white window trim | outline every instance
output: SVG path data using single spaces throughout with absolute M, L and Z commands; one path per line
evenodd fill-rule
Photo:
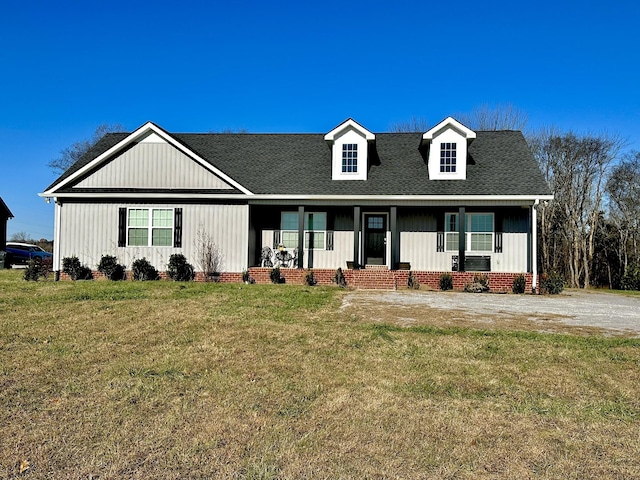
M 127 207 L 126 230 L 126 246 L 132 248 L 139 247 L 172 248 L 174 244 L 173 240 L 175 235 L 175 208 L 171 207 Z M 156 228 L 168 229 L 170 227 L 153 227 L 153 210 L 171 210 L 171 240 L 170 245 L 153 245 L 153 229 Z M 132 210 L 148 210 L 148 223 L 147 227 L 137 226 L 129 226 L 129 212 Z M 147 245 L 131 245 L 129 242 L 130 237 L 129 233 L 131 229 L 140 229 L 143 228 L 147 228 L 148 232 L 148 240 Z
M 467 223 L 465 230 L 465 253 L 493 253 L 495 242 L 495 214 L 492 212 L 467 212 L 465 215 L 465 220 Z M 491 232 L 471 232 L 469 226 L 471 221 L 470 219 L 475 215 L 491 215 L 492 221 L 492 228 Z M 473 234 L 491 234 L 491 248 L 488 250 L 471 250 L 471 240 Z M 445 252 L 457 252 L 459 249 L 451 249 L 447 248 L 448 243 L 447 240 L 448 236 L 452 234 L 458 235 L 458 232 L 447 231 L 447 215 L 454 215 L 459 216 L 459 212 L 445 212 L 445 238 L 444 240 Z
M 341 175 L 350 176 L 355 176 L 359 175 L 358 143 L 352 142 L 344 142 L 342 144 L 341 171 Z M 354 152 L 356 157 L 352 157 L 352 160 L 355 159 L 355 169 L 351 171 L 345 170 L 345 165 L 344 163 L 346 159 L 348 165 L 348 159 L 343 156 L 349 151 Z M 345 150 L 345 145 L 352 145 L 353 148 L 350 150 Z

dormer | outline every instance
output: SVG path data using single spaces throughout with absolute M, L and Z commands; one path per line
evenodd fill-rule
M 466 174 L 468 147 L 471 140 L 476 138 L 476 133 L 451 117 L 447 118 L 422 135 L 421 147 L 428 147 L 428 163 L 429 179 L 434 180 L 466 180 Z
M 367 180 L 369 143 L 375 142 L 375 135 L 350 118 L 325 135 L 324 140 L 328 143 L 331 148 L 332 156 L 332 180 Z

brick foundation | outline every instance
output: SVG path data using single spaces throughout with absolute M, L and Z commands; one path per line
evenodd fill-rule
M 383 268 L 367 269 L 354 270 L 344 269 L 343 271 L 348 287 L 363 289 L 373 289 L 390 290 L 407 288 L 407 282 L 410 272 L 406 270 L 388 270 Z M 490 291 L 497 293 L 511 293 L 514 279 L 518 273 L 485 272 L 489 280 Z M 439 280 L 443 272 L 413 271 L 413 276 L 418 279 L 422 287 L 439 291 Z M 308 270 L 281 268 L 280 272 L 286 284 L 300 285 L 304 284 L 305 276 Z M 446 272 L 452 274 L 454 290 L 463 290 L 466 284 L 473 281 L 474 272 Z M 336 270 L 330 269 L 312 269 L 318 285 L 333 285 Z M 264 268 L 254 267 L 249 269 L 250 276 L 259 284 L 269 284 L 271 268 Z M 223 272 L 217 280 L 222 283 L 242 283 L 242 273 Z M 532 273 L 525 273 L 526 285 L 525 292 L 531 292 L 532 284 Z M 97 271 L 92 271 L 94 280 L 105 281 L 104 275 Z M 195 282 L 204 282 L 205 278 L 202 272 L 196 272 Z M 60 280 L 69 280 L 69 276 L 60 271 Z M 166 272 L 159 272 L 161 280 L 167 280 Z M 132 280 L 132 274 L 127 270 L 127 279 Z

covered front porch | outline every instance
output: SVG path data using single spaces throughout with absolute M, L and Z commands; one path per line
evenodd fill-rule
M 380 203 L 346 205 L 321 203 L 300 205 L 290 204 L 250 204 L 249 266 L 267 268 L 278 266 L 286 269 L 345 270 L 373 270 L 433 272 L 461 272 L 533 273 L 535 269 L 535 210 L 532 204 L 491 205 L 487 204 L 448 205 L 442 201 L 419 205 L 408 203 L 388 206 Z

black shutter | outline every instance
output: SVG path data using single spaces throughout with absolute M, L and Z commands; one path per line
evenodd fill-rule
M 182 208 L 175 208 L 174 215 L 174 248 L 182 248 L 182 225 L 183 215 Z
M 334 232 L 332 231 L 327 231 L 326 234 L 326 250 L 334 250 Z
M 445 235 L 443 231 L 438 231 L 437 234 L 437 252 L 444 252 L 445 250 Z
M 119 208 L 118 223 L 118 247 L 126 247 L 126 233 L 127 213 L 127 209 L 128 208 L 124 207 Z
M 503 233 L 501 232 L 495 232 L 495 250 L 494 248 L 495 253 L 502 253 L 503 249 Z
M 275 230 L 273 233 L 273 248 L 276 250 L 281 242 L 281 238 L 280 233 L 282 233 L 278 230 Z

